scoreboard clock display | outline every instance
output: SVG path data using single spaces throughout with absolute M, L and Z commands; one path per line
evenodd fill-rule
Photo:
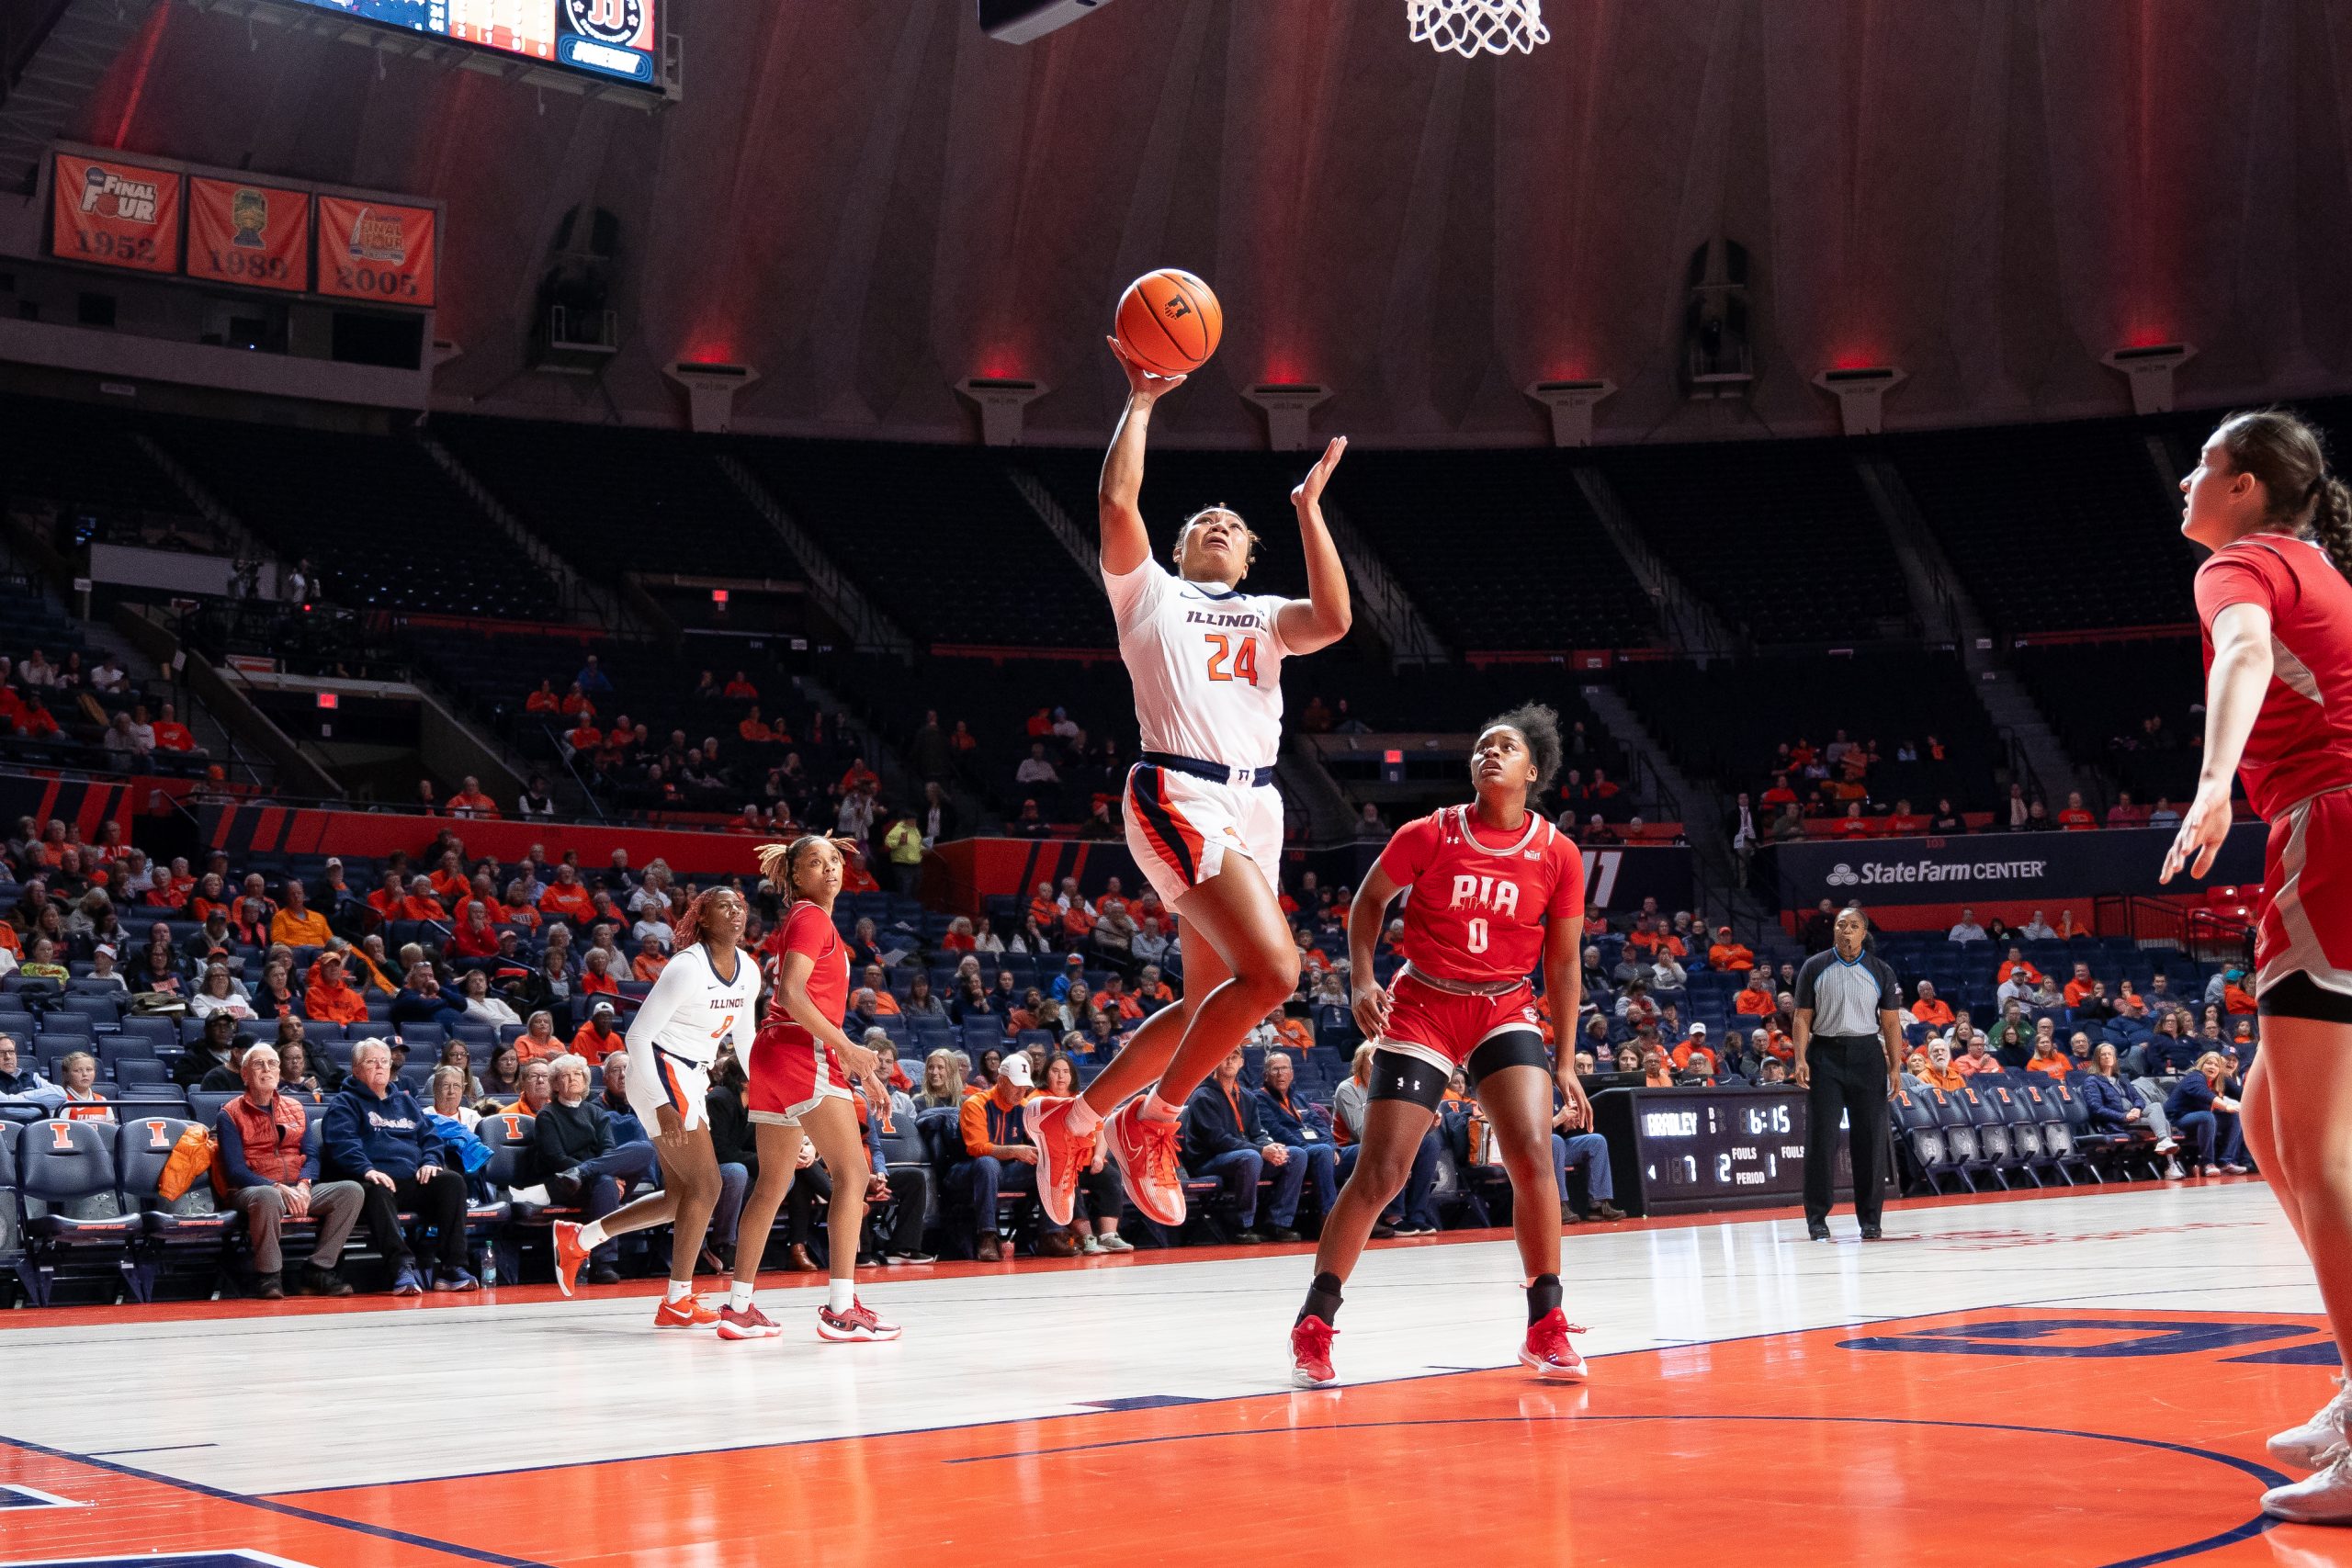
M 1596 1122 L 1610 1143 L 1619 1200 L 1635 1213 L 1670 1213 L 1753 1206 L 1784 1206 L 1802 1201 L 1808 1096 L 1795 1089 L 1641 1089 L 1608 1091 L 1595 1097 Z M 1842 1132 L 1838 1141 L 1836 1187 L 1840 1195 L 1850 1193 L 1852 1176 L 1846 1139 Z
M 286 3 L 435 37 L 600 79 L 661 90 L 659 8 L 669 0 L 281 0 Z

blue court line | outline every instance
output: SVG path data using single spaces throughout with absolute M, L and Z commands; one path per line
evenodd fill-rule
M 213 1442 L 130 1448 L 109 1450 L 93 1450 L 80 1457 L 89 1461 L 104 1457 L 117 1457 L 124 1455 L 182 1451 L 217 1448 L 220 1444 Z
M 506 1568 L 550 1568 L 545 1563 L 338 1517 L 262 1497 L 242 1495 L 198 1483 L 174 1478 L 107 1460 L 1 1435 L 0 1443 L 25 1452 L 85 1465 L 132 1479 L 153 1483 L 220 1501 L 251 1507 L 305 1521 Z
M 1991 1423 L 1888 1417 L 1680 1414 L 1604 1416 L 1580 1414 L 1565 1416 L 1455 1417 L 1331 1424 L 1313 1430 L 1336 1431 L 1446 1427 L 1668 1422 L 1767 1422 L 1912 1427 L 2001 1432 L 2098 1440 L 2177 1453 L 2224 1464 L 2246 1474 L 2267 1487 L 2287 1484 L 2290 1478 L 2259 1463 L 2218 1451 L 2174 1442 L 2108 1433 Z M 945 1460 L 944 1464 L 964 1465 L 1106 1450 L 1238 1437 L 1297 1436 L 1299 1429 L 1284 1427 L 1245 1428 L 1106 1440 Z M 2279 1522 L 2260 1514 L 2231 1529 L 2180 1546 L 2103 1565 L 2107 1568 L 2145 1568 L 2212 1551 L 2263 1533 Z

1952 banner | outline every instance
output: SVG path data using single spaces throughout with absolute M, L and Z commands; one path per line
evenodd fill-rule
M 306 191 L 192 175 L 189 184 L 189 235 L 186 270 L 189 276 L 253 287 L 301 292 L 309 288 L 311 197 Z
M 179 271 L 183 217 L 182 174 L 113 159 L 101 160 L 60 152 L 56 155 L 52 186 L 52 254 L 66 260 L 157 273 Z
M 410 307 L 431 307 L 436 302 L 436 222 L 434 209 L 323 194 L 317 197 L 318 257 L 317 292 Z
M 2133 829 L 1781 844 L 1764 852 L 1773 857 L 1781 908 L 1804 910 L 1825 897 L 1864 906 L 1990 904 L 2006 900 L 2088 899 L 2100 895 L 2196 894 L 2207 886 L 2259 882 L 2263 874 L 2264 825 L 2250 821 L 2233 828 L 2206 880 L 2161 886 L 2156 879 L 2174 832 L 2168 829 Z

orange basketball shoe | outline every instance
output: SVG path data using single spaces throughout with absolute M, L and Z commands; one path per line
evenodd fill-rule
M 1091 1155 L 1091 1136 L 1082 1139 L 1070 1133 L 1069 1124 L 1076 1100 L 1061 1098 L 1041 1103 L 1033 1100 L 1025 1118 L 1031 1139 L 1036 1149 L 1035 1173 L 1039 1203 L 1047 1219 L 1058 1228 L 1071 1224 L 1078 1178 Z
M 572 1222 L 556 1221 L 551 1225 L 552 1245 L 554 1253 L 556 1281 L 562 1294 L 571 1296 L 577 1276 L 589 1260 L 589 1249 L 581 1245 L 578 1238 L 582 1226 Z
M 1137 1097 L 1106 1120 L 1108 1151 L 1118 1166 L 1126 1195 L 1148 1218 L 1164 1226 L 1182 1226 L 1187 1212 L 1179 1154 L 1179 1122 L 1145 1118 L 1143 1097 Z
M 665 1300 L 657 1309 L 654 1319 L 655 1328 L 713 1328 L 720 1320 L 720 1314 L 700 1296 L 690 1294 L 675 1300 Z

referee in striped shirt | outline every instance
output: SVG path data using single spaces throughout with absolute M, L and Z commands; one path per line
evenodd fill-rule
M 1794 1082 L 1809 1092 L 1804 1178 L 1804 1208 L 1811 1239 L 1828 1240 L 1827 1216 L 1833 1203 L 1836 1143 L 1841 1114 L 1849 1128 L 1855 1207 L 1863 1240 L 1878 1240 L 1892 1100 L 1901 1089 L 1900 988 L 1893 967 L 1864 949 L 1868 920 L 1860 908 L 1849 905 L 1835 917 L 1832 946 L 1810 958 L 1799 971 L 1794 990 Z

